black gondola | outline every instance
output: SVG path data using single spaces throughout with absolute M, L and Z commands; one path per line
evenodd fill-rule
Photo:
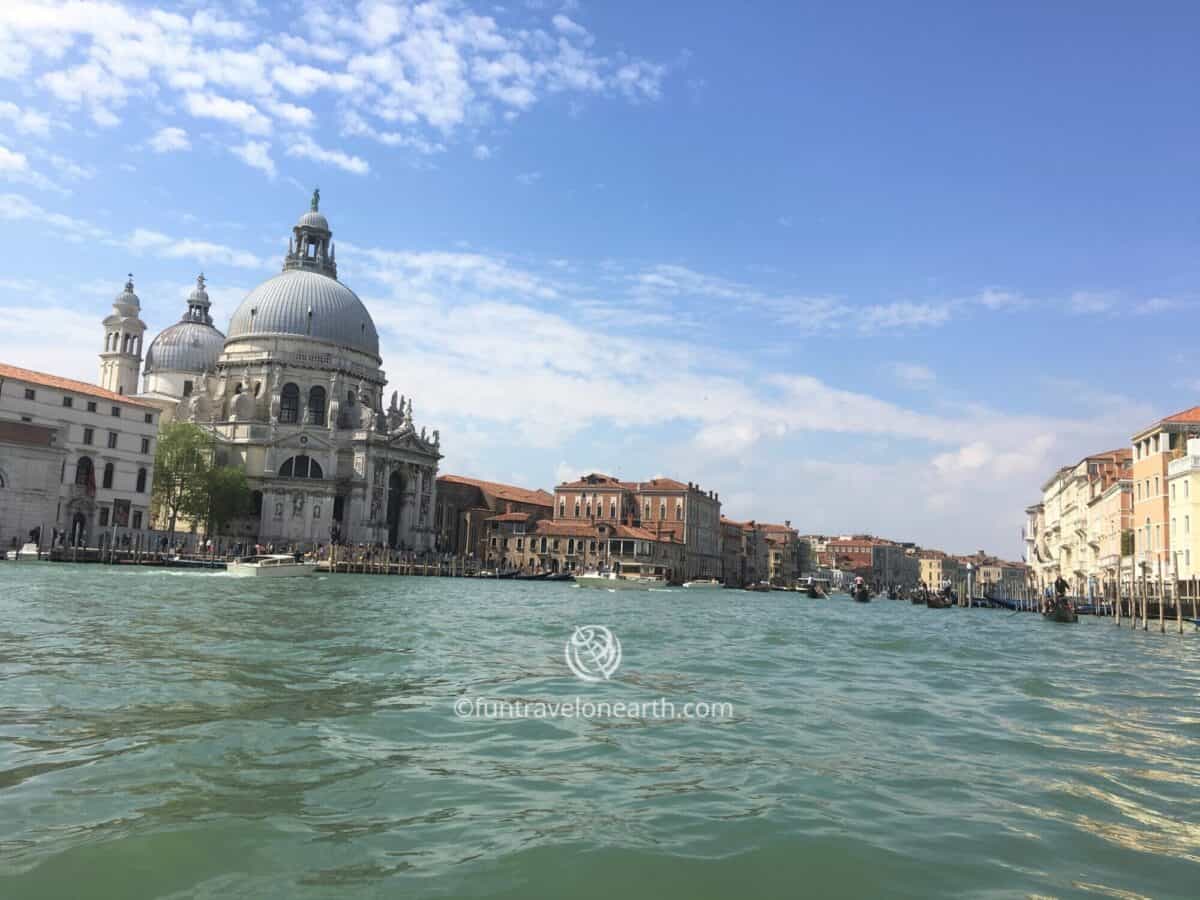
M 1078 616 L 1075 610 L 1069 601 L 1064 597 L 1057 597 L 1054 602 L 1043 611 L 1043 617 L 1048 620 L 1056 622 L 1069 623 L 1073 623 L 1078 622 Z
M 855 602 L 866 603 L 870 602 L 871 598 L 870 590 L 864 585 L 860 585 L 854 589 L 852 596 Z

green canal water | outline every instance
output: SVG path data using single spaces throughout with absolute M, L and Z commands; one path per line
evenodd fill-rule
M 1134 632 L 1098 619 L 1067 627 L 991 609 L 934 611 L 895 602 L 812 601 L 789 594 L 600 592 L 553 584 L 358 576 L 255 582 L 222 575 L 45 564 L 0 565 L 0 898 L 300 898 L 485 897 L 523 898 L 976 897 L 1195 897 L 1200 894 L 1200 636 Z M 734 715 L 704 722 L 640 718 L 492 720 L 456 717 L 455 701 L 461 700 L 730 702 Z M 605 624 L 620 638 L 624 658 L 610 681 L 590 684 L 572 675 L 563 656 L 566 639 L 579 624 Z

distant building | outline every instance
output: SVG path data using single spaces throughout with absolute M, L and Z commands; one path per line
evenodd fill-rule
M 760 525 L 766 539 L 768 554 L 768 578 L 772 584 L 789 585 L 795 583 L 811 566 L 810 546 L 787 521 L 783 525 L 764 523 Z
M 434 515 L 434 525 L 438 550 L 462 557 L 471 557 L 481 560 L 488 558 L 488 519 L 507 514 L 522 514 L 527 517 L 519 521 L 523 529 L 532 528 L 539 520 L 551 518 L 553 511 L 553 496 L 545 491 L 456 475 L 441 475 L 437 480 L 437 502 Z
M 963 576 L 962 567 L 957 559 L 941 551 L 933 550 L 923 550 L 918 552 L 917 556 L 919 580 L 925 584 L 928 588 L 936 590 L 947 584 L 956 584 Z
M 138 538 L 148 527 L 159 410 L 148 403 L 95 385 L 0 363 L 0 419 L 13 423 L 6 427 L 10 447 L 22 439 L 21 460 L 36 456 L 57 460 L 54 514 L 42 524 L 52 533 L 42 535 L 47 544 L 55 528 L 70 541 L 96 546 L 111 539 Z M 44 490 L 42 464 L 32 464 L 30 490 Z M 48 435 L 13 428 L 18 424 L 37 425 L 55 432 L 52 446 Z M 0 460 L 0 468 L 19 467 L 3 459 L 17 459 L 17 452 L 6 448 Z M 34 444 L 43 439 L 48 442 L 38 451 Z
M 659 478 L 638 482 L 629 482 L 599 473 L 591 473 L 578 480 L 561 484 L 555 488 L 554 507 L 555 521 L 619 524 L 639 528 L 653 536 L 655 541 L 668 545 L 681 544 L 684 549 L 683 568 L 678 574 L 682 580 L 721 577 L 720 497 L 713 492 L 705 492 L 691 482 L 685 484 L 668 478 Z
M 895 587 L 901 589 L 907 589 L 915 586 L 919 580 L 920 568 L 916 556 L 910 553 L 905 546 L 876 539 L 871 546 L 871 581 L 882 588 Z
M 838 569 L 853 577 L 862 577 L 869 580 L 873 577 L 874 567 L 873 549 L 877 539 L 868 535 L 857 535 L 849 537 L 841 537 L 829 540 L 826 544 L 827 553 L 833 563 L 829 567 Z

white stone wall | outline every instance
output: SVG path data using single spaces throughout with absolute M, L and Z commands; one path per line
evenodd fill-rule
M 43 547 L 49 542 L 55 522 L 58 499 L 59 475 L 65 452 L 56 446 L 37 446 L 0 440 L 0 553 L 25 543 L 31 530 L 41 527 Z

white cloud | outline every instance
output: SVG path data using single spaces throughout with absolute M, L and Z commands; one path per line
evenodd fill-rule
M 1071 313 L 1084 315 L 1107 312 L 1115 305 L 1115 299 L 1112 295 L 1091 291 L 1076 291 L 1068 299 L 1068 308 Z
M 149 142 L 150 149 L 158 153 L 163 153 L 186 150 L 190 149 L 191 145 L 187 132 L 183 129 L 178 127 L 165 127 L 156 132 Z
M 249 141 L 242 145 L 232 147 L 231 152 L 249 166 L 256 168 L 265 173 L 269 178 L 274 179 L 277 173 L 276 166 L 270 155 L 269 146 L 266 142 L 258 141 Z
M 485 144 L 477 144 L 472 151 L 474 158 L 478 160 L 486 160 L 491 158 L 492 154 L 492 150 Z
M 63 194 L 71 193 L 59 185 L 31 167 L 28 158 L 23 152 L 11 150 L 0 144 L 0 178 L 10 182 L 29 185 L 44 190 L 50 190 Z
M 368 162 L 362 158 L 348 154 L 342 151 L 326 149 L 318 145 L 308 136 L 301 136 L 292 140 L 287 147 L 287 154 L 333 165 L 349 173 L 359 175 L 367 175 L 370 169 Z
M 552 16 L 552 22 L 557 31 L 567 35 L 582 37 L 588 35 L 588 31 L 565 15 L 560 13 Z
M 253 105 L 245 101 L 228 98 L 208 93 L 199 93 L 195 92 L 186 94 L 185 101 L 188 111 L 193 117 L 214 119 L 237 126 L 249 134 L 261 135 L 270 132 L 270 120 Z
M 257 269 L 265 267 L 264 261 L 250 253 L 212 242 L 174 238 L 150 229 L 137 228 L 123 244 L 133 252 L 150 252 L 159 257 L 170 259 L 188 259 L 203 263 L 219 263 L 232 266 Z
M 659 98 L 668 66 L 616 51 L 598 52 L 593 35 L 562 11 L 532 28 L 523 13 L 496 7 L 486 15 L 454 2 L 405 3 L 367 0 L 351 5 L 305 7 L 300 17 L 286 16 L 269 30 L 258 6 L 248 2 L 217 4 L 186 14 L 145 7 L 130 0 L 73 0 L 57 4 L 40 0 L 8 0 L 0 6 L 0 78 L 20 78 L 72 107 L 84 106 L 95 124 L 110 128 L 120 121 L 118 114 L 132 98 L 182 107 L 191 117 L 216 121 L 251 135 L 267 135 L 272 115 L 292 127 L 317 127 L 316 110 L 285 103 L 280 94 L 302 97 L 333 94 L 340 111 L 355 109 L 386 145 L 426 151 L 451 139 L 464 126 L 499 117 L 509 121 L 551 95 L 566 94 L 573 108 L 579 95 L 621 96 L 636 102 Z M 36 112 L 19 121 L 30 133 L 44 134 L 48 123 Z
M 432 155 L 445 151 L 443 143 L 428 140 L 418 135 L 391 131 L 381 131 L 371 126 L 356 112 L 349 110 L 344 114 L 342 132 L 343 136 L 367 137 L 390 147 L 403 147 L 414 150 L 424 155 Z
M 521 173 L 515 176 L 516 180 L 522 184 L 528 186 L 535 184 L 542 178 L 542 173 L 539 171 L 533 171 L 529 172 Z
M 0 120 L 10 121 L 19 133 L 44 137 L 49 134 L 51 126 L 51 120 L 44 114 L 35 110 L 18 107 L 16 104 L 3 100 L 0 104 Z

